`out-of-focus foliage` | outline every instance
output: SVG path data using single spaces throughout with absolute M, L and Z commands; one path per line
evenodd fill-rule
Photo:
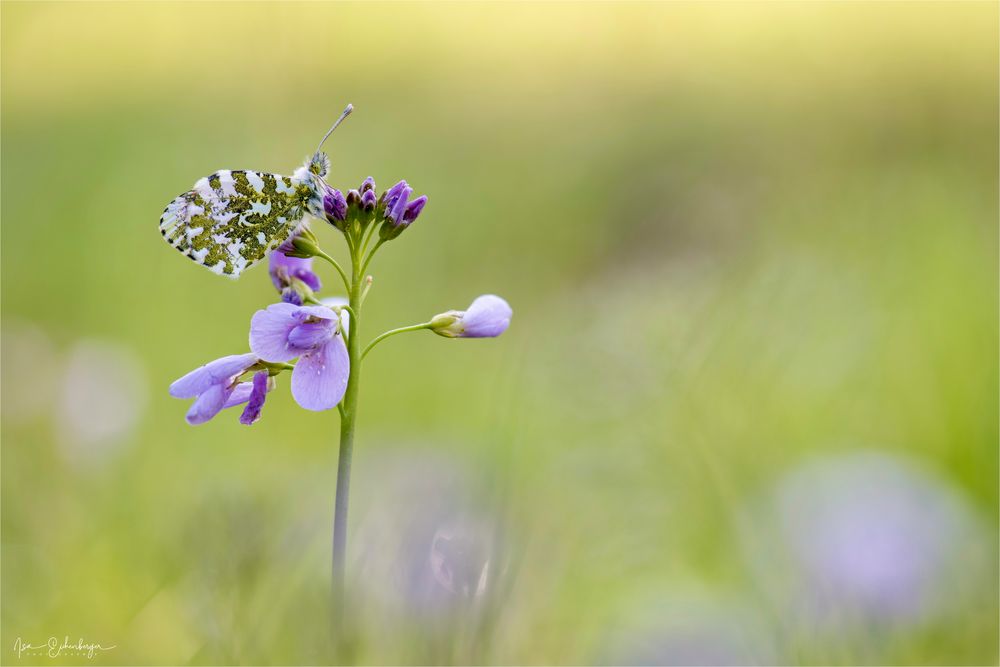
M 997 201 L 997 6 L 989 3 L 335 4 L 2 4 L 3 662 L 14 663 L 13 643 L 66 636 L 115 645 L 93 664 L 372 663 L 994 663 L 997 659 Z M 277 298 L 262 268 L 230 283 L 185 260 L 163 243 L 155 225 L 164 205 L 200 177 L 222 167 L 291 172 L 347 101 L 358 109 L 330 141 L 333 186 L 354 187 L 370 173 L 383 185 L 404 177 L 431 200 L 418 223 L 377 257 L 364 337 L 498 292 L 515 307 L 512 328 L 496 341 L 449 341 L 426 333 L 393 339 L 366 361 L 352 499 L 350 641 L 340 657 L 331 652 L 326 603 L 338 417 L 297 410 L 283 382 L 252 429 L 226 413 L 201 428 L 184 424 L 185 405 L 165 394 L 170 381 L 211 358 L 245 351 L 249 316 Z M 323 244 L 344 256 L 333 229 L 319 229 Z

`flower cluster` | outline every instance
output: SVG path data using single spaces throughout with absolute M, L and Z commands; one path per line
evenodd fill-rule
M 170 385 L 170 395 L 194 400 L 186 416 L 190 424 L 204 423 L 226 408 L 245 404 L 239 421 L 249 426 L 259 419 L 267 394 L 275 387 L 277 375 L 290 370 L 292 396 L 301 407 L 318 412 L 340 406 L 348 389 L 351 367 L 363 356 L 360 346 L 348 346 L 350 336 L 357 336 L 356 323 L 351 322 L 371 285 L 371 276 L 360 277 L 380 245 L 396 238 L 419 217 L 427 202 L 427 196 L 413 197 L 414 189 L 402 180 L 378 196 L 374 179 L 368 176 L 359 187 L 343 193 L 323 183 L 323 210 L 325 221 L 345 235 L 351 253 L 353 281 L 334 259 L 322 251 L 314 232 L 305 224 L 269 256 L 269 275 L 281 301 L 256 312 L 250 320 L 249 353 L 223 357 L 194 370 Z M 405 331 L 427 329 L 446 338 L 478 338 L 499 336 L 509 326 L 512 310 L 500 296 L 488 295 L 477 298 L 466 311 L 449 310 L 422 324 L 389 331 L 373 340 L 363 354 L 384 338 Z M 322 283 L 312 264 L 317 257 L 334 265 L 352 299 L 318 298 Z
M 379 235 L 380 240 L 391 240 L 399 236 L 421 213 L 428 199 L 425 195 L 410 199 L 414 191 L 403 179 L 378 196 L 374 179 L 369 175 L 358 189 L 350 189 L 345 196 L 341 191 L 328 186 L 323 201 L 326 220 L 337 229 L 349 235 L 357 234 L 370 228 L 380 226 Z

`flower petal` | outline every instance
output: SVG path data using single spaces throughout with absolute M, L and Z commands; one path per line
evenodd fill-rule
M 314 352 L 303 355 L 297 363 L 292 373 L 291 390 L 296 402 L 302 407 L 309 410 L 320 411 L 334 408 L 342 399 L 346 389 L 349 372 L 349 359 L 345 343 L 342 336 L 336 335 Z
M 193 426 L 207 422 L 222 410 L 232 390 L 220 384 L 214 384 L 197 398 L 191 406 L 186 416 L 187 422 Z
M 249 337 L 250 348 L 260 358 L 270 362 L 286 362 L 300 355 L 302 351 L 290 347 L 288 343 L 288 332 L 302 322 L 296 315 L 301 307 L 286 303 L 277 303 L 269 306 L 264 310 L 258 310 L 251 319 L 251 327 Z
M 263 370 L 256 373 L 253 378 L 252 388 L 247 405 L 240 417 L 240 423 L 246 425 L 251 425 L 259 420 L 263 406 L 265 401 L 269 383 L 268 381 L 269 377 L 268 371 Z
M 299 308 L 299 312 L 315 318 L 330 320 L 334 320 L 337 318 L 337 314 L 329 308 L 325 306 L 303 306 Z
M 507 302 L 499 296 L 493 295 L 483 295 L 474 300 L 467 310 L 462 318 L 462 326 L 464 330 L 459 336 L 474 338 L 499 336 L 508 328 L 512 314 L 512 310 Z
M 229 408 L 245 403 L 249 400 L 253 386 L 253 382 L 240 382 L 234 389 L 223 406 L 223 410 Z
M 225 382 L 230 378 L 243 372 L 257 361 L 256 355 L 252 353 L 238 355 L 231 355 L 217 359 L 190 372 L 170 385 L 169 391 L 170 395 L 176 398 L 193 398 L 206 391 L 213 385 Z
M 312 350 L 322 345 L 336 333 L 336 323 L 330 320 L 323 320 L 319 321 L 309 321 L 295 327 L 288 333 L 288 341 L 291 346 L 303 350 Z

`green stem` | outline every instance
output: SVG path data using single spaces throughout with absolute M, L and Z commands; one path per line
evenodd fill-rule
M 360 298 L 362 286 L 360 259 L 356 253 L 352 253 L 352 278 L 349 288 L 349 305 L 351 314 L 347 347 L 350 366 L 347 386 L 341 406 L 340 445 L 337 475 L 333 537 L 332 570 L 332 585 L 335 609 L 335 623 L 341 624 L 345 618 L 344 609 L 348 503 L 352 454 L 357 413 L 359 382 L 362 358 L 358 333 L 361 308 Z
M 391 330 L 385 332 L 374 339 L 365 347 L 361 355 L 362 359 L 380 342 L 394 335 L 407 332 L 427 329 L 431 327 L 431 322 L 427 322 L 419 324 L 412 325 Z
M 336 260 L 324 252 L 320 252 L 317 256 L 329 262 L 338 272 L 348 293 L 351 291 L 351 284 L 344 270 Z
M 381 238 L 375 245 L 365 259 L 362 265 L 361 274 L 364 275 L 364 274 L 377 251 L 386 240 Z

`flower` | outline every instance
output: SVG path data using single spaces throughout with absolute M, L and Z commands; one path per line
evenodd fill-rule
M 288 303 L 278 303 L 256 312 L 252 318 L 249 339 L 251 350 L 262 359 L 271 362 L 285 362 L 300 357 L 292 373 L 291 390 L 296 402 L 303 408 L 316 411 L 331 409 L 337 405 L 343 397 L 346 388 L 350 365 L 345 343 L 338 326 L 339 314 L 326 306 L 299 306 Z
M 324 191 L 323 202 L 324 211 L 328 222 L 337 228 L 343 231 L 347 213 L 347 203 L 345 197 L 339 190 L 326 186 Z
M 381 199 L 381 210 L 384 217 L 384 223 L 380 230 L 380 239 L 385 240 L 392 240 L 398 236 L 417 218 L 427 202 L 427 196 L 420 196 L 412 201 L 408 200 L 413 191 L 403 179 L 384 193 Z
M 275 287 L 282 295 L 282 300 L 300 306 L 306 296 L 312 296 L 312 292 L 320 289 L 321 283 L 318 276 L 312 269 L 312 258 L 302 258 L 289 255 L 297 252 L 294 246 L 297 236 L 288 239 L 269 256 L 269 270 L 272 281 Z
M 269 385 L 269 374 L 267 370 L 261 370 L 254 374 L 253 378 L 251 383 L 242 383 L 240 386 L 251 384 L 246 406 L 240 417 L 241 424 L 247 425 L 251 425 L 259 420 L 262 408 L 265 401 Z
M 374 178 L 372 176 L 368 176 L 363 182 L 360 188 L 360 192 L 363 193 L 370 191 L 374 192 L 376 190 L 376 186 Z
M 466 311 L 448 311 L 434 317 L 431 321 L 431 330 L 439 335 L 447 337 L 463 337 L 472 338 L 497 337 L 508 328 L 513 311 L 505 300 L 495 295 L 484 295 L 475 299 Z
M 169 394 L 176 398 L 195 398 L 186 416 L 187 423 L 195 425 L 207 422 L 223 409 L 250 402 L 239 421 L 249 425 L 259 418 L 265 395 L 274 385 L 268 381 L 266 370 L 255 375 L 253 382 L 236 383 L 239 377 L 258 363 L 258 356 L 252 353 L 238 355 L 230 355 L 213 361 L 190 372 L 170 385 Z M 263 381 L 257 379 L 263 372 Z

